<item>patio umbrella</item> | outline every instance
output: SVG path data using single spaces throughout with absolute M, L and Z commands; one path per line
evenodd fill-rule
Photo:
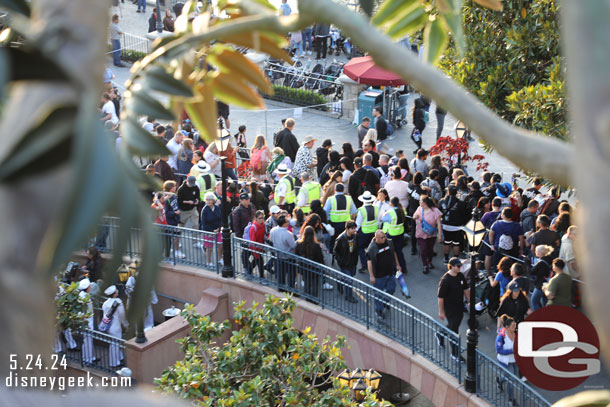
M 400 86 L 406 83 L 396 74 L 376 66 L 371 56 L 366 56 L 364 57 L 354 58 L 344 66 L 344 73 L 353 80 L 361 84 L 377 86 Z

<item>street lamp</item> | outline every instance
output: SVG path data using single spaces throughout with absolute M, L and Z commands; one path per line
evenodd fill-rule
M 358 369 L 351 371 L 347 369 L 340 373 L 337 377 L 341 385 L 351 389 L 355 400 L 359 402 L 365 399 L 366 389 L 370 387 L 373 392 L 378 390 L 380 382 L 382 376 L 374 370 L 370 368 L 367 372 L 363 372 L 359 367 Z
M 223 245 L 223 267 L 221 273 L 222 277 L 230 278 L 234 275 L 232 263 L 231 242 L 231 231 L 229 227 L 229 210 L 227 200 L 227 177 L 222 177 L 222 201 L 221 205 L 222 221 L 222 228 L 221 232 Z M 220 157 L 221 165 L 221 174 L 225 172 L 225 161 L 226 157 Z
M 472 219 L 464 226 L 464 232 L 471 250 L 470 254 L 471 262 L 469 288 L 470 293 L 469 310 L 469 318 L 468 322 L 469 328 L 467 332 L 467 374 L 465 380 L 465 390 L 471 393 L 476 393 L 476 350 L 478 342 L 477 322 L 475 312 L 475 281 L 477 274 L 477 266 L 476 259 L 477 251 L 483 239 L 486 229 L 480 220 L 481 214 L 479 209 L 475 209 L 472 214 Z
M 160 0 L 156 0 L 156 8 L 157 12 L 156 27 L 157 31 L 160 35 L 163 31 L 163 27 L 161 19 L 162 14 L 161 11 L 160 4 Z

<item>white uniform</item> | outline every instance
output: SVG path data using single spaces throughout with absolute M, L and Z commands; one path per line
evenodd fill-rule
M 102 308 L 104 315 L 108 314 L 110 311 L 114 302 L 118 302 L 119 304 L 113 316 L 108 332 L 108 334 L 117 338 L 122 339 L 122 326 L 128 327 L 128 323 L 126 319 L 124 306 L 119 298 L 110 298 L 103 303 Z M 109 347 L 109 357 L 110 367 L 115 367 L 121 364 L 121 362 L 124 358 L 123 352 L 119 348 L 118 344 L 112 343 Z
M 94 358 L 94 354 L 93 339 L 90 332 L 84 330 L 83 335 L 82 358 L 84 363 L 92 363 Z M 94 329 L 93 315 L 86 320 L 89 322 L 87 327 L 90 331 Z M 90 311 L 93 314 L 93 307 L 91 300 L 87 303 L 89 313 Z M 80 295 L 83 296 L 87 294 L 86 292 L 81 292 Z
M 154 287 L 151 291 L 150 301 L 146 309 L 146 313 L 143 320 L 144 326 L 144 332 L 154 327 L 154 315 L 152 305 L 158 303 L 158 298 L 154 289 Z M 127 306 L 129 309 L 131 297 L 135 289 L 136 279 L 132 276 L 130 276 L 127 281 L 125 286 L 128 297 L 127 302 Z

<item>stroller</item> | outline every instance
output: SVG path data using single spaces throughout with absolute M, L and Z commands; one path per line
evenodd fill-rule
M 475 305 L 475 315 L 479 318 L 486 310 L 490 317 L 496 319 L 500 301 L 500 288 L 499 284 L 494 287 L 491 287 L 485 272 L 479 271 L 475 277 L 475 291 L 474 295 Z M 464 275 L 469 285 L 470 283 L 471 262 L 469 259 L 464 261 L 460 270 Z

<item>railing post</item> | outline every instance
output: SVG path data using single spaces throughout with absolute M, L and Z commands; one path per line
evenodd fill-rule
M 366 326 L 368 330 L 370 327 L 370 311 L 371 303 L 370 286 L 366 285 L 366 312 Z M 373 301 L 373 305 L 374 307 L 374 303 Z

